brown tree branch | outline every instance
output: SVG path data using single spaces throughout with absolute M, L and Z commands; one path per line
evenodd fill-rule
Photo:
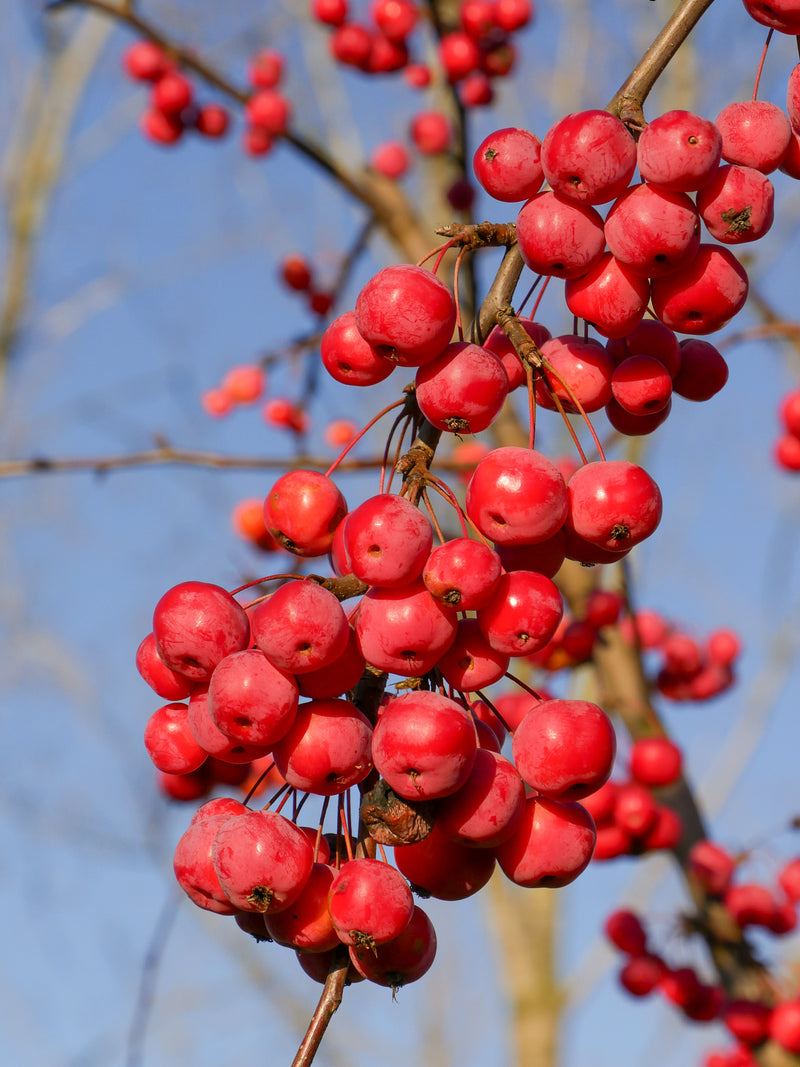
M 308 1067 L 313 1061 L 329 1024 L 341 1002 L 350 961 L 345 949 L 344 953 L 337 950 L 318 1002 L 307 1031 L 292 1063 L 292 1067 Z

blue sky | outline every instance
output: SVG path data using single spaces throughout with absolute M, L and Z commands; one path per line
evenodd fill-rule
M 0 797 L 1 928 L 5 952 L 0 1043 L 17 1067 L 123 1065 L 142 965 L 157 919 L 172 893 L 171 852 L 189 817 L 158 798 L 140 736 L 154 701 L 134 670 L 134 655 L 159 597 L 172 584 L 191 577 L 233 587 L 270 567 L 230 534 L 229 511 L 242 496 L 265 495 L 277 474 L 148 468 L 108 473 L 43 475 L 0 482 L 0 674 L 4 764 Z M 361 221 L 345 200 L 284 146 L 257 163 L 242 157 L 236 134 L 222 146 L 192 140 L 174 150 L 156 149 L 135 128 L 143 94 L 118 71 L 128 34 L 117 30 L 102 51 L 76 115 L 61 171 L 35 250 L 28 314 L 6 383 L 0 437 L 1 457 L 113 455 L 148 448 L 159 435 L 177 446 L 241 455 L 292 456 L 293 444 L 246 409 L 215 423 L 203 416 L 197 397 L 232 365 L 281 346 L 315 326 L 299 300 L 279 286 L 276 266 L 287 251 L 304 251 L 328 278 Z M 796 667 L 800 483 L 772 467 L 778 398 L 797 382 L 797 354 L 778 344 L 749 344 L 730 349 L 731 381 L 706 405 L 679 402 L 642 457 L 663 490 L 666 511 L 660 530 L 632 559 L 637 599 L 701 636 L 722 625 L 739 631 L 744 647 L 738 688 L 708 706 L 664 706 L 664 716 L 686 751 L 690 778 L 713 795 L 721 764 L 732 780 L 714 824 L 719 841 L 757 847 L 752 871 L 768 879 L 797 842 L 779 832 L 797 808 Z M 258 1056 L 289 1063 L 317 993 L 283 949 L 246 944 L 232 925 L 182 902 L 163 951 L 146 1048 L 147 1065 L 232 1063 Z M 384 989 L 350 988 L 320 1064 L 419 1061 L 442 1033 L 448 1062 L 469 1066 L 510 1063 L 500 965 L 482 897 L 430 907 L 439 935 L 439 959 L 427 977 L 393 1003 Z M 702 961 L 702 952 L 676 935 L 675 911 L 684 901 L 666 863 L 649 859 L 647 873 L 625 860 L 590 872 L 562 895 L 560 967 L 582 998 L 564 1028 L 563 1066 L 625 1067 L 647 1061 L 657 1046 L 662 1067 L 696 1062 L 701 1048 L 724 1041 L 720 1029 L 687 1027 L 662 1003 L 631 1004 L 616 990 L 612 954 L 597 942 L 603 918 L 636 876 L 653 880 L 654 931 L 671 962 Z M 216 60 L 239 79 L 250 51 L 269 42 L 285 46 L 298 127 L 365 154 L 386 136 L 400 136 L 417 102 L 396 78 L 379 83 L 324 73 L 324 36 L 303 47 L 296 8 L 281 8 L 270 22 L 245 3 L 232 14 L 205 3 L 169 9 L 178 33 L 213 46 Z M 492 112 L 473 118 L 473 144 L 498 125 L 525 124 L 540 135 L 566 107 L 603 106 L 667 5 L 629 5 L 588 4 L 595 31 L 582 62 L 581 12 L 542 3 L 539 20 L 520 37 L 520 66 Z M 764 36 L 736 4 L 710 11 L 685 77 L 697 79 L 697 109 L 712 118 L 727 101 L 748 95 Z M 752 253 L 754 285 L 784 317 L 797 313 L 799 188 L 778 175 L 779 224 Z M 3 14 L 1 148 L 9 149 L 25 83 L 42 45 L 42 23 L 30 5 L 14 0 Z M 395 374 L 366 398 L 322 377 L 311 407 L 310 450 L 323 453 L 322 432 L 329 417 L 369 415 L 405 384 Z M 790 39 L 778 39 L 770 52 L 761 96 L 782 104 L 786 78 L 797 57 Z M 298 395 L 304 375 L 297 365 L 274 368 L 269 395 Z M 355 271 L 343 308 L 387 253 L 377 241 Z M 341 479 L 350 504 L 377 488 L 371 476 Z M 565 448 L 554 417 L 541 420 L 541 448 Z M 554 333 L 570 327 L 557 292 L 545 307 Z M 511 218 L 506 209 L 480 200 L 475 217 Z M 727 332 L 759 321 L 747 308 Z

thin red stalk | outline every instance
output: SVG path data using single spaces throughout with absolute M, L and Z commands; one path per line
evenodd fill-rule
M 605 461 L 605 456 L 603 452 L 602 447 L 591 422 L 585 410 L 569 385 L 552 366 L 545 361 L 544 368 L 548 373 L 553 375 L 564 388 L 570 400 L 575 406 L 586 424 L 598 450 L 601 459 Z M 559 400 L 554 391 L 551 395 L 554 401 L 558 404 Z M 565 415 L 562 408 L 562 415 Z M 584 456 L 584 463 L 587 461 Z
M 529 423 L 528 446 L 533 451 L 535 444 L 536 414 L 537 406 L 535 400 L 535 389 L 533 368 L 530 363 L 526 362 L 525 367 L 527 391 Z
M 545 698 L 537 691 L 509 672 L 505 672 L 505 677 L 512 681 L 538 700 L 543 701 Z
M 395 419 L 389 432 L 384 450 L 380 471 L 379 488 L 380 493 L 384 493 L 384 484 L 389 452 L 395 431 L 402 422 L 409 417 L 401 413 Z M 402 432 L 400 440 L 402 441 L 405 431 Z
M 263 771 L 249 791 L 243 802 L 246 807 L 261 783 L 276 766 L 273 760 L 268 767 Z
M 752 97 L 754 103 L 757 99 L 757 95 L 761 77 L 767 54 L 768 49 L 775 29 L 770 27 L 762 53 L 755 79 Z
M 358 433 L 348 444 L 337 458 L 325 473 L 324 477 L 330 477 L 333 472 L 339 465 L 349 452 L 372 426 L 390 411 L 400 406 L 404 406 L 406 402 L 405 396 L 385 408 L 373 417 Z
M 552 276 L 548 276 L 545 281 L 539 293 L 536 301 L 530 313 L 530 318 L 534 319 L 539 306 L 543 298 L 549 284 Z
M 454 268 L 454 277 L 453 282 L 454 296 L 456 308 L 456 322 L 459 336 L 459 340 L 463 342 L 464 336 L 459 290 L 459 278 L 461 262 L 466 250 L 462 247 L 457 256 Z
M 524 307 L 542 281 L 544 277 L 543 275 L 538 275 L 520 303 L 518 309 L 518 314 L 521 314 Z
M 305 575 L 293 574 L 288 573 L 286 574 L 277 574 L 256 579 L 242 585 L 231 591 L 229 595 L 234 596 L 243 591 L 253 586 L 263 584 L 271 581 L 284 580 L 300 580 L 304 579 Z M 247 607 L 252 606 L 248 604 Z
M 434 511 L 425 488 L 423 488 L 421 492 L 421 497 L 429 514 L 432 525 L 441 544 L 444 544 L 446 540 L 442 532 Z
M 436 275 L 443 259 L 449 249 L 456 243 L 456 239 L 451 239 L 439 250 L 439 254 L 432 270 L 432 274 Z M 430 258 L 431 253 L 425 259 Z
M 487 705 L 497 717 L 509 734 L 512 733 L 511 729 L 508 723 L 504 718 L 494 703 L 487 697 L 483 691 L 479 690 L 475 690 L 475 692 L 483 702 L 487 704 Z M 473 711 L 473 716 L 477 717 Z
M 339 810 L 339 818 L 343 827 L 343 838 L 348 858 L 348 860 L 353 860 L 354 856 L 351 837 L 347 819 L 344 807 L 344 800 L 340 795 Z
M 429 472 L 427 482 L 442 495 L 453 507 L 456 511 L 465 537 L 468 536 L 465 523 L 469 525 L 476 535 L 478 539 L 491 548 L 490 543 L 477 527 L 467 514 L 464 512 L 455 496 L 447 485 L 437 477 Z

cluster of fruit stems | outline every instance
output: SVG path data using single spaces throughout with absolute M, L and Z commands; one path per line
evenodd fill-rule
M 733 936 L 721 902 L 710 900 L 688 874 L 686 857 L 691 844 L 707 836 L 695 799 L 684 780 L 673 786 L 665 800 L 680 812 L 685 834 L 675 854 L 684 871 L 696 912 L 695 925 L 706 941 L 723 986 L 729 995 L 771 1003 L 775 995 L 770 977 L 744 936 Z M 423 236 L 412 207 L 396 184 L 354 175 L 318 145 L 289 130 L 284 139 L 370 211 L 369 228 L 378 225 L 407 259 L 419 259 Z M 667 734 L 651 702 L 639 647 L 626 645 L 614 630 L 595 647 L 594 662 L 607 709 L 619 716 L 633 738 Z M 643 104 L 652 87 L 713 0 L 683 0 L 606 107 L 635 130 L 644 124 Z M 51 9 L 77 5 L 98 10 L 130 26 L 138 35 L 159 44 L 176 61 L 243 107 L 249 94 L 231 82 L 195 51 L 182 48 L 136 11 L 136 0 L 55 0 L 47 6 Z M 486 243 L 507 243 L 507 251 L 486 296 L 476 314 L 472 334 L 478 339 L 486 336 L 494 323 L 499 322 L 529 367 L 537 362 L 527 339 L 517 335 L 518 324 L 509 303 L 524 265 L 515 242 L 500 238 Z M 341 999 L 347 968 L 345 961 L 332 969 L 292 1067 L 302 1067 L 312 1061 L 328 1023 Z M 415 498 L 434 456 L 440 432 L 425 424 L 409 455 L 413 458 L 404 480 L 404 495 Z M 594 582 L 591 573 L 577 566 L 568 569 L 561 586 L 571 610 L 577 615 Z M 519 443 L 522 429 L 511 414 L 494 426 L 498 445 Z M 764 1067 L 776 1067 L 797 1061 L 769 1042 L 755 1053 Z M 356 703 L 376 700 L 375 679 L 371 679 L 369 696 L 358 687 Z M 461 141 L 454 154 L 465 170 L 464 121 L 460 121 Z M 461 106 L 453 93 L 459 118 L 464 118 Z

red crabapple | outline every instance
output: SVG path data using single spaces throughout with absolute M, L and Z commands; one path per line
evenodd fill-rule
M 685 110 L 674 110 L 665 113 L 648 123 L 638 140 L 637 151 L 639 170 L 642 178 L 658 188 L 672 191 L 689 192 L 698 190 L 714 176 L 721 157 L 722 138 L 714 123 Z
M 453 342 L 446 347 L 440 356 L 420 367 L 416 376 L 416 398 L 423 416 L 437 429 L 459 434 L 477 433 L 487 428 L 501 409 L 508 392 L 508 380 L 503 364 L 497 356 L 486 348 L 464 342 Z
M 563 603 L 560 592 L 552 580 L 536 572 L 519 570 L 502 575 L 488 604 L 476 613 L 479 626 L 490 645 L 496 650 L 511 656 L 526 656 L 541 649 L 551 640 L 563 615 Z
M 414 906 L 412 894 L 407 881 L 398 869 L 385 862 L 370 858 L 357 858 L 344 863 L 334 878 L 329 895 L 329 912 L 340 939 L 344 944 L 372 949 L 399 936 L 410 922 Z
M 345 520 L 343 535 L 344 548 L 352 573 L 363 582 L 382 588 L 400 588 L 419 577 L 431 551 L 433 540 L 433 530 L 427 517 L 410 501 L 396 494 L 383 493 L 368 499 L 348 514 Z
M 580 875 L 592 858 L 596 837 L 595 825 L 589 813 L 578 803 L 563 803 L 541 797 L 528 797 L 521 822 L 514 834 L 496 849 L 497 860 L 506 876 L 515 883 L 525 887 L 543 886 L 557 888 L 568 884 Z
M 295 720 L 283 737 L 274 744 L 272 752 L 278 771 L 292 787 L 302 791 L 324 796 L 340 794 L 364 779 L 372 769 L 370 750 L 372 730 L 369 720 L 350 702 L 339 699 L 311 700 L 299 706 Z
M 274 664 L 259 649 L 248 649 L 225 657 L 212 674 L 208 687 L 207 708 L 215 724 L 228 738 L 248 744 L 271 746 L 286 733 L 294 721 L 297 709 L 298 691 L 294 676 Z
M 606 111 L 590 110 L 565 116 L 552 126 L 542 142 L 541 161 L 545 176 L 554 192 L 571 200 L 587 204 L 603 204 L 615 199 L 627 188 L 636 166 L 636 142 L 620 119 Z
M 569 278 L 583 275 L 602 255 L 605 243 L 602 217 L 589 204 L 575 203 L 549 190 L 533 196 L 520 210 L 515 224 L 520 253 L 527 266 L 535 273 Z
M 418 677 L 433 669 L 441 655 L 453 644 L 457 630 L 455 611 L 432 597 L 420 578 L 405 586 L 391 589 L 373 588 L 363 597 L 359 605 L 355 625 L 359 651 L 372 667 L 409 677 Z
M 473 156 L 473 170 L 482 187 L 495 199 L 502 202 L 516 202 L 528 200 L 539 192 L 544 179 L 540 158 L 542 142 L 528 130 L 517 128 L 503 128 L 487 136 L 478 147 Z
M 451 292 L 433 273 L 423 267 L 401 264 L 379 270 L 362 289 L 356 301 L 355 314 L 356 325 L 363 338 L 379 353 L 404 366 L 420 366 L 441 354 L 450 341 L 456 317 L 455 301 Z
M 566 487 L 562 476 L 550 459 L 537 451 L 515 446 L 507 446 L 492 450 L 477 466 L 468 486 L 466 496 L 466 512 L 484 536 L 499 544 L 506 545 L 536 543 L 554 536 L 564 523 L 568 510 Z
M 699 251 L 690 264 L 652 282 L 652 305 L 658 318 L 676 332 L 695 334 L 708 334 L 721 329 L 743 306 L 747 298 L 748 282 L 746 271 L 728 249 L 701 243 Z
M 672 192 L 643 183 L 628 188 L 612 205 L 605 222 L 605 234 L 609 249 L 617 260 L 636 273 L 651 277 L 666 274 L 689 260 L 695 255 L 700 243 L 700 229 L 697 209 L 686 193 Z
M 546 341 L 541 346 L 540 350 L 548 365 L 536 379 L 535 394 L 537 405 L 556 411 L 556 404 L 551 393 L 558 398 L 565 411 L 577 413 L 579 403 L 584 411 L 591 413 L 605 406 L 611 396 L 611 385 L 613 362 L 602 345 L 593 339 L 585 340 L 579 335 L 563 335 Z M 549 388 L 545 384 L 543 374 L 547 374 Z
M 207 681 L 216 665 L 227 655 L 246 648 L 250 639 L 250 623 L 242 606 L 222 587 L 205 582 L 189 581 L 176 585 L 161 597 L 156 606 L 153 618 L 153 632 L 158 653 L 167 667 L 194 681 Z
M 371 950 L 367 947 L 350 946 L 349 951 L 352 964 L 362 976 L 375 983 L 395 990 L 422 977 L 431 967 L 435 957 L 437 944 L 435 932 L 431 921 L 422 909 L 415 905 L 409 922 L 404 931 L 396 938 Z
M 776 105 L 767 101 L 749 100 L 730 103 L 721 111 L 716 120 L 716 125 L 722 137 L 722 158 L 730 163 L 754 168 L 765 174 L 772 172 L 780 165 L 788 150 L 791 139 L 791 124 L 785 112 Z
M 163 699 L 171 701 L 179 701 L 191 695 L 195 683 L 184 675 L 167 667 L 159 655 L 154 635 L 151 631 L 141 642 L 136 652 L 136 667 L 143 680 Z
M 452 839 L 435 825 L 430 832 L 422 841 L 402 846 L 395 846 L 394 855 L 396 866 L 415 888 L 438 899 L 454 901 L 464 899 L 480 891 L 489 881 L 496 865 L 494 851 L 489 848 L 476 848 Z
M 728 366 L 724 358 L 715 346 L 698 338 L 687 338 L 680 343 L 681 357 L 680 369 L 673 381 L 673 391 L 686 399 L 699 402 L 708 400 L 727 384 L 729 373 Z
M 794 36 L 800 35 L 800 6 L 796 0 L 742 0 L 749 15 L 758 23 L 776 29 L 780 32 Z
M 509 667 L 509 656 L 494 649 L 483 635 L 475 618 L 461 618 L 458 623 L 457 633 L 453 644 L 439 659 L 438 668 L 446 682 L 458 690 L 465 693 L 477 691 L 493 684 L 503 677 Z
M 363 338 L 356 327 L 355 312 L 351 310 L 343 313 L 330 323 L 323 334 L 320 346 L 320 356 L 323 364 L 333 378 L 344 384 L 363 387 L 375 384 L 387 378 L 394 370 L 395 364 L 378 353 Z
M 424 566 L 422 577 L 429 592 L 438 600 L 462 611 L 475 610 L 486 605 L 500 577 L 502 568 L 501 559 L 495 551 L 481 541 L 463 537 L 450 540 L 432 550 Z
M 314 582 L 305 580 L 294 580 L 283 585 L 253 610 L 251 616 L 251 628 L 254 642 L 276 667 L 294 674 L 301 674 L 328 666 L 343 653 L 348 641 L 349 629 L 347 619 L 339 601 L 331 592 Z
M 390 702 L 378 720 L 374 731 L 372 750 L 375 767 L 396 793 L 405 799 L 422 800 L 446 796 L 460 788 L 469 777 L 477 749 L 475 728 L 470 715 L 462 705 L 434 692 L 418 691 L 408 693 Z
M 697 207 L 709 233 L 724 244 L 737 244 L 759 240 L 772 226 L 774 215 L 774 188 L 771 181 L 760 171 L 748 166 L 728 165 L 719 168 L 717 175 L 697 193 Z
M 410 128 L 410 135 L 413 142 L 419 152 L 425 155 L 434 155 L 444 152 L 450 145 L 453 134 L 451 124 L 446 115 L 440 111 L 431 110 L 419 112 L 413 117 Z
M 644 469 L 626 460 L 589 463 L 578 469 L 568 483 L 569 505 L 568 527 L 591 544 L 604 549 L 615 551 L 633 546 L 651 535 L 660 523 L 662 508 L 661 494 L 657 485 Z
M 595 704 L 582 700 L 546 700 L 533 705 L 516 729 L 513 742 L 514 761 L 521 776 L 535 791 L 551 799 L 562 801 L 579 800 L 597 791 L 610 777 L 616 750 L 616 736 L 608 716 Z
M 279 944 L 308 952 L 319 953 L 335 948 L 340 944 L 339 936 L 333 924 L 328 907 L 329 892 L 337 872 L 334 868 L 322 862 L 315 862 L 305 886 L 289 908 L 276 913 L 259 916 L 272 940 Z
M 335 529 L 347 512 L 347 504 L 339 489 L 331 479 L 316 471 L 308 470 L 293 470 L 279 478 L 264 501 L 265 524 L 276 541 L 293 554 L 306 557 L 325 555 L 330 549 Z
M 568 278 L 565 287 L 565 299 L 572 314 L 589 322 L 605 337 L 622 337 L 631 332 L 641 321 L 650 296 L 650 285 L 647 277 L 637 274 L 614 257 L 611 252 L 605 252 L 582 276 Z
M 615 400 L 629 413 L 635 415 L 645 415 L 658 413 L 669 404 L 672 393 L 672 380 L 668 371 L 661 361 L 651 356 L 639 355 L 628 357 L 620 362 L 611 376 L 611 389 Z
M 184 774 L 198 769 L 206 760 L 208 753 L 198 744 L 191 731 L 188 721 L 188 705 L 181 703 L 171 703 L 162 707 L 152 714 L 145 727 L 144 742 L 153 764 L 162 772 L 172 774 Z
M 500 754 L 481 748 L 477 753 L 469 778 L 457 792 L 439 800 L 436 807 L 436 827 L 457 842 L 475 847 L 490 848 L 495 847 L 511 836 L 521 819 L 525 801 L 525 788 L 519 773 L 512 763 Z
M 631 746 L 628 759 L 628 765 L 632 778 L 640 784 L 652 788 L 670 785 L 679 779 L 682 773 L 682 754 L 680 748 L 668 738 L 656 736 L 636 739 Z
M 227 809 L 216 814 L 208 814 L 192 822 L 180 838 L 174 852 L 173 867 L 177 882 L 195 904 L 206 910 L 225 915 L 235 914 L 237 908 L 231 902 L 223 890 L 213 864 L 213 845 L 217 832 L 234 817 L 247 813 L 244 805 L 238 803 L 238 812 Z
M 213 865 L 224 893 L 237 910 L 257 912 L 278 912 L 290 906 L 299 895 L 309 878 L 313 864 L 313 850 L 307 838 L 297 826 L 278 813 L 266 810 L 250 811 L 228 818 L 217 831 L 212 846 Z

